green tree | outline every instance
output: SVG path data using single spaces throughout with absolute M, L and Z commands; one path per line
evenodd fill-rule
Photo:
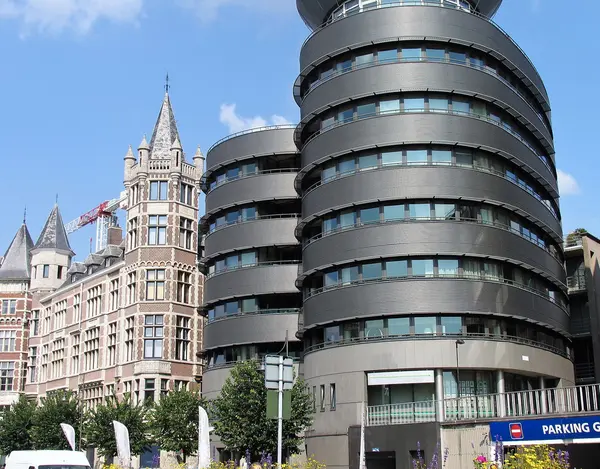
M 134 405 L 131 398 L 130 394 L 126 394 L 120 402 L 115 395 L 106 397 L 105 402 L 86 414 L 85 419 L 84 435 L 88 444 L 96 447 L 100 455 L 107 458 L 117 457 L 117 449 L 114 430 L 112 421 L 118 421 L 127 427 L 129 434 L 131 455 L 139 455 L 150 449 L 151 443 L 148 425 L 148 415 L 151 407 L 147 405 Z
M 29 433 L 31 429 L 33 417 L 36 409 L 36 403 L 28 399 L 25 395 L 21 394 L 17 402 L 12 405 L 8 410 L 3 411 L 0 415 L 0 454 L 7 455 L 13 451 L 33 449 L 33 444 Z
M 264 376 L 257 361 L 246 361 L 236 365 L 222 387 L 219 397 L 213 401 L 211 407 L 215 431 L 229 450 L 244 453 L 247 449 L 255 459 L 262 451 L 275 455 L 277 448 L 277 420 L 267 418 L 266 412 L 267 404 L 267 393 L 264 382 Z M 292 397 L 291 420 L 284 420 L 283 429 L 283 450 L 286 455 L 297 454 L 302 440 L 299 436 L 312 422 L 312 398 L 304 381 L 298 378 L 292 389 Z
M 199 414 L 198 407 L 202 406 L 206 409 L 206 401 L 200 397 L 198 393 L 185 390 L 175 390 L 162 397 L 150 415 L 150 428 L 154 441 L 159 442 L 162 450 L 176 452 L 181 452 L 183 463 L 188 456 L 197 452 L 197 442 Z
M 30 433 L 34 448 L 38 450 L 69 450 L 71 449 L 65 436 L 60 426 L 61 423 L 66 423 L 72 425 L 78 436 L 81 429 L 82 413 L 81 403 L 74 392 L 61 390 L 50 394 L 46 397 L 40 400 L 40 405 L 37 407 L 33 416 L 33 423 Z

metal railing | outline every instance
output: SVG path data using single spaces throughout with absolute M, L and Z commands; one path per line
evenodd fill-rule
M 540 120 L 545 129 L 551 133 L 551 129 L 547 121 L 544 117 L 521 91 L 510 82 L 500 75 L 497 70 L 487 65 L 481 65 L 476 63 L 472 63 L 465 57 L 465 61 L 456 59 L 448 58 L 418 57 L 402 57 L 402 58 L 379 60 L 360 64 L 356 64 L 339 70 L 335 70 L 330 74 L 311 83 L 302 97 L 302 103 L 310 92 L 320 85 L 332 79 L 353 71 L 376 66 L 397 63 L 440 63 L 464 66 L 478 70 L 488 74 L 499 80 L 508 87 L 521 98 Z
M 567 277 L 567 285 L 569 292 L 582 291 L 587 290 L 587 286 L 585 274 L 575 274 L 575 275 Z
M 417 114 L 443 114 L 460 116 L 483 121 L 496 126 L 513 136 L 529 149 L 544 165 L 554 176 L 554 171 L 551 166 L 548 157 L 544 155 L 540 155 L 536 147 L 504 121 L 498 121 L 488 116 L 469 111 L 470 112 L 447 109 L 414 108 L 408 109 L 396 109 L 391 111 L 366 113 L 348 118 L 341 121 L 336 121 L 312 133 L 302 144 L 304 150 L 310 142 L 320 135 L 331 130 L 347 124 L 370 118 L 392 115 Z M 302 124 L 298 124 L 297 132 L 302 129 Z
M 208 150 L 207 155 L 216 147 L 220 144 L 228 140 L 244 135 L 252 133 L 266 131 L 270 130 L 287 129 L 293 129 L 297 126 L 294 124 L 285 124 L 283 125 L 277 125 L 257 127 L 245 130 L 235 133 L 229 135 L 222 138 L 213 144 Z
M 576 236 L 570 235 L 565 238 L 564 243 L 564 248 L 576 247 L 580 247 L 583 246 L 583 241 L 581 236 Z
M 433 4 L 429 2 L 422 3 L 421 0 L 399 0 L 394 2 L 389 2 L 385 4 L 379 4 L 366 9 L 362 8 L 358 8 L 349 12 L 344 12 L 344 15 L 334 18 L 330 16 L 327 21 L 317 28 L 313 30 L 304 42 L 301 49 L 316 35 L 325 28 L 342 19 L 357 14 L 376 9 L 393 7 L 412 6 L 424 6 L 440 8 L 447 8 L 461 11 L 466 14 L 470 14 L 478 17 L 488 22 L 498 29 L 521 53 L 530 64 L 543 89 L 543 92 L 547 94 L 547 91 L 539 73 L 531 60 L 525 52 L 507 32 L 490 18 L 474 10 L 466 11 L 458 5 L 454 5 L 446 3 Z M 532 82 L 532 86 L 537 89 L 537 85 Z M 526 75 L 522 72 L 525 77 Z
M 354 224 L 338 228 L 318 234 L 308 239 L 303 241 L 303 249 L 307 247 L 314 242 L 320 239 L 343 232 L 374 225 L 384 225 L 396 223 L 434 222 L 460 222 L 484 225 L 500 229 L 509 232 L 518 236 L 541 248 L 562 264 L 563 261 L 557 250 L 551 250 L 545 242 L 537 237 L 533 238 L 524 234 L 510 226 L 496 221 L 491 221 L 474 218 L 462 218 L 428 217 L 409 217 L 404 218 L 390 219 L 366 223 L 358 222 Z
M 264 368 L 264 361 L 266 354 L 256 356 L 242 359 L 221 362 L 214 364 L 209 363 L 207 366 L 207 370 L 211 370 L 223 368 L 232 367 L 241 362 L 252 360 L 259 360 L 261 367 L 261 369 Z M 297 357 L 291 357 L 294 364 L 300 363 L 301 359 Z
M 527 338 L 500 334 L 467 333 L 461 334 L 423 334 L 407 335 L 392 334 L 382 331 L 383 335 L 376 337 L 365 337 L 341 338 L 338 340 L 320 343 L 304 347 L 304 353 L 306 354 L 320 350 L 343 346 L 355 345 L 365 343 L 371 343 L 428 340 L 426 341 L 438 340 L 454 340 L 458 339 L 481 340 L 499 342 L 507 342 L 535 347 L 552 352 L 565 358 L 570 359 L 570 355 L 563 347 L 562 349 L 549 344 Z
M 320 179 L 303 191 L 302 196 L 304 197 L 314 190 L 323 185 L 340 179 L 349 176 L 369 171 L 391 169 L 399 167 L 411 168 L 428 167 L 450 167 L 471 170 L 493 174 L 506 180 L 517 186 L 528 193 L 536 199 L 541 202 L 554 218 L 558 219 L 557 213 L 549 200 L 545 199 L 530 186 L 521 182 L 520 180 L 510 176 L 505 172 L 475 164 L 443 163 L 438 162 L 413 164 L 406 163 L 398 163 L 388 164 L 367 168 L 356 168 L 351 170 L 338 173 L 324 180 Z
M 367 426 L 373 426 L 407 424 L 419 422 L 460 422 L 509 418 L 518 418 L 553 415 L 564 415 L 596 412 L 600 412 L 600 385 L 594 384 L 552 389 L 510 392 L 499 394 L 475 395 L 456 398 L 447 398 L 440 401 L 433 400 L 429 401 L 371 406 L 367 407 Z
M 240 175 L 236 177 L 228 178 L 216 183 L 215 187 L 209 187 L 206 193 L 207 195 L 218 188 L 226 184 L 239 180 L 258 176 L 267 174 L 286 173 L 295 173 L 299 172 L 300 168 L 275 168 L 277 169 L 262 170 L 258 170 L 254 172 L 249 173 Z
M 553 297 L 546 292 L 521 283 L 513 280 L 498 277 L 479 274 L 458 273 L 452 274 L 435 275 L 432 273 L 424 275 L 407 275 L 395 277 L 382 277 L 351 281 L 347 282 L 340 282 L 330 285 L 312 289 L 305 293 L 305 300 L 328 291 L 360 285 L 398 281 L 431 280 L 450 279 L 480 281 L 495 283 L 505 284 L 525 290 L 538 295 L 543 298 L 555 304 L 566 312 L 567 308 L 566 302 L 560 301 L 559 296 Z
M 265 315 L 297 314 L 301 312 L 300 308 L 280 308 L 276 309 L 260 309 L 252 311 L 243 312 L 239 312 L 231 314 L 226 314 L 226 313 L 222 316 L 211 318 L 209 316 L 208 323 L 210 324 L 224 320 L 229 319 L 243 317 Z
M 207 237 L 212 234 L 221 230 L 228 227 L 240 224 L 253 222 L 262 220 L 277 219 L 296 219 L 300 218 L 300 213 L 287 213 L 285 214 L 261 215 L 256 215 L 252 218 L 248 218 L 239 220 L 239 219 L 233 222 L 226 222 L 225 224 L 217 226 L 213 230 L 209 230 L 206 235 Z
M 213 277 L 227 273 L 252 268 L 260 268 L 276 266 L 285 265 L 297 265 L 302 261 L 294 260 L 289 261 L 269 261 L 249 263 L 250 264 L 230 267 L 225 268 L 225 269 L 206 274 L 205 277 L 207 279 L 213 278 Z

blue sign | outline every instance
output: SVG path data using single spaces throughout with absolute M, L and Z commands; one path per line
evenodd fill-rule
M 516 444 L 534 441 L 564 440 L 583 439 L 600 439 L 600 415 L 598 416 L 567 418 L 539 419 L 497 422 L 490 423 L 490 433 L 491 441 L 496 441 L 500 439 L 507 444 Z

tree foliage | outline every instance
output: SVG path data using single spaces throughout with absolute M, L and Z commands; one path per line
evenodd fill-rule
M 84 431 L 86 440 L 89 445 L 95 446 L 101 456 L 111 458 L 118 455 L 112 421 L 118 421 L 127 427 L 129 432 L 131 455 L 138 455 L 150 450 L 151 442 L 147 423 L 148 419 L 149 407 L 142 405 L 134 405 L 130 395 L 126 393 L 122 400 L 118 400 L 115 395 L 106 397 L 105 402 L 87 413 Z
M 36 403 L 30 400 L 24 395 L 20 395 L 18 401 L 12 405 L 9 409 L 0 414 L 1 421 L 0 424 L 0 454 L 8 455 L 13 451 L 33 449 L 33 443 L 30 435 L 34 414 L 36 410 Z
M 267 392 L 264 382 L 264 376 L 261 372 L 257 360 L 238 363 L 232 370 L 230 376 L 223 385 L 219 397 L 213 401 L 211 407 L 215 431 L 229 450 L 243 453 L 248 450 L 254 458 L 262 452 L 275 454 L 277 449 L 277 420 L 267 418 Z M 283 422 L 283 450 L 286 455 L 297 454 L 302 440 L 299 436 L 312 422 L 312 399 L 303 380 L 298 379 L 292 388 L 292 398 L 291 419 Z
M 182 451 L 182 458 L 184 463 L 188 455 L 196 453 L 198 444 L 197 440 L 199 421 L 199 406 L 206 408 L 206 402 L 195 392 L 184 390 L 175 390 L 162 397 L 153 409 L 150 418 L 150 427 L 154 441 L 160 442 L 161 450 L 176 452 Z
M 78 436 L 81 428 L 82 414 L 82 408 L 79 400 L 74 392 L 61 390 L 61 391 L 54 392 L 41 400 L 33 415 L 33 424 L 30 430 L 30 434 L 33 444 L 34 449 L 39 450 L 71 450 L 68 442 L 62 431 L 60 424 L 65 423 L 70 424 L 75 430 L 75 434 Z

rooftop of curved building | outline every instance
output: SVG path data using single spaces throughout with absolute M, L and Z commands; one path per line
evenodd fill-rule
M 318 28 L 324 24 L 331 13 L 338 7 L 348 0 L 296 0 L 297 9 L 300 15 L 309 28 L 313 30 Z M 472 7 L 480 14 L 485 17 L 492 18 L 500 6 L 502 0 L 468 0 Z M 407 3 L 421 3 L 423 0 L 401 0 Z M 431 0 L 424 0 L 428 3 L 432 3 Z
M 223 143 L 232 139 L 246 135 L 253 134 L 259 132 L 263 132 L 275 130 L 292 129 L 296 130 L 297 124 L 283 124 L 281 125 L 276 125 L 257 127 L 245 130 L 231 134 L 222 138 L 216 142 L 208 149 L 207 154 L 207 158 L 209 153 Z

